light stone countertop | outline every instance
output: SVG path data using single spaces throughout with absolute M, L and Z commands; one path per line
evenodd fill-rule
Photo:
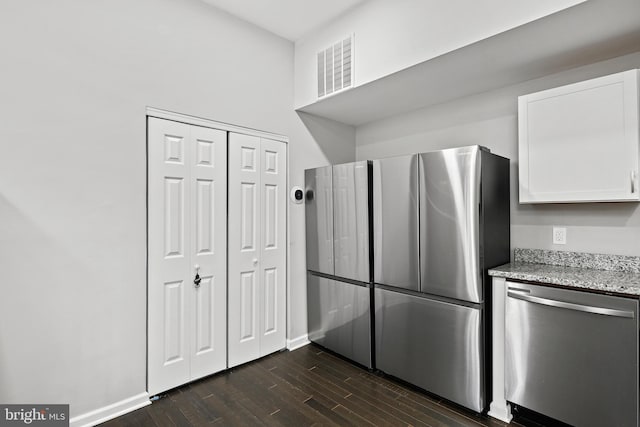
M 514 262 L 488 270 L 490 275 L 496 277 L 534 282 L 602 292 L 613 293 L 629 296 L 640 296 L 640 257 L 632 256 L 587 253 L 515 248 L 514 253 Z
M 599 270 L 598 269 L 562 266 L 516 261 L 489 270 L 490 276 L 519 280 L 550 284 L 588 290 L 640 297 L 640 273 L 625 271 Z

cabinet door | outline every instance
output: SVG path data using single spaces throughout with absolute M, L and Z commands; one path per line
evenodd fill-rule
M 228 300 L 229 320 L 228 328 L 229 338 L 228 356 L 230 367 L 250 361 L 285 347 L 286 295 L 286 144 L 252 136 L 231 133 L 229 139 L 229 266 Z
M 152 395 L 226 368 L 226 133 L 222 131 L 195 127 L 171 121 L 149 118 L 148 160 L 148 391 Z M 198 287 L 194 282 L 196 272 L 200 275 L 201 281 Z
M 519 97 L 519 183 L 521 203 L 609 201 L 640 200 L 638 188 L 638 70 L 624 72 Z

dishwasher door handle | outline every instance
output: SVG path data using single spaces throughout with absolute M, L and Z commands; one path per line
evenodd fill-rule
M 590 313 L 618 317 L 629 318 L 633 319 L 636 314 L 632 311 L 627 311 L 577 304 L 554 300 L 538 297 L 516 293 L 508 291 L 507 295 L 512 298 L 543 305 L 559 308 L 561 308 Z

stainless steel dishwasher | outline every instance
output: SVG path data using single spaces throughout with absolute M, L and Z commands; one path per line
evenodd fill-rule
M 508 401 L 575 426 L 638 426 L 638 334 L 638 299 L 625 298 L 507 281 L 505 362 L 506 366 L 506 395 Z

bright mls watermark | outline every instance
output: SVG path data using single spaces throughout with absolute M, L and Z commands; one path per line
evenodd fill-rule
M 69 426 L 69 404 L 52 404 L 48 405 L 36 404 L 23 404 L 25 405 L 14 404 L 10 405 L 6 404 L 0 404 L 0 427 L 18 426 L 31 425 L 41 427 L 56 427 Z

